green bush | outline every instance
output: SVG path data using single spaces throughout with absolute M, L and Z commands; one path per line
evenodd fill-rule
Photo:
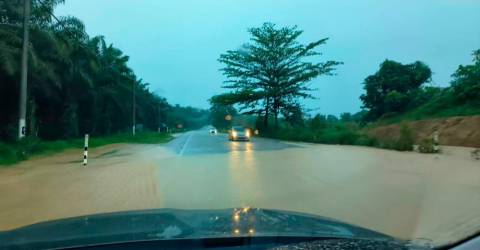
M 428 98 L 424 97 L 409 108 L 407 112 L 384 115 L 380 120 L 376 121 L 377 125 L 397 123 L 404 121 L 418 120 L 456 116 L 461 116 L 480 115 L 480 103 L 476 103 L 470 100 L 469 102 L 459 102 L 451 86 L 447 88 L 432 90 L 427 94 Z
M 318 142 L 329 144 L 354 144 L 359 136 L 358 132 L 349 129 L 342 125 L 337 125 L 339 126 L 331 126 L 324 129 L 320 131 L 318 138 Z
M 313 128 L 310 125 L 306 126 L 297 127 L 285 126 L 275 129 L 272 128 L 267 130 L 263 130 L 260 136 L 293 141 L 299 141 L 317 143 L 329 144 L 352 145 L 371 146 L 375 146 L 378 144 L 377 140 L 361 132 L 358 126 L 348 123 L 337 122 L 335 123 L 328 123 L 322 128 L 317 127 Z
M 437 151 L 435 151 L 434 143 L 433 139 L 423 139 L 419 145 L 418 149 L 420 153 L 437 153 Z
M 393 149 L 400 151 L 412 151 L 413 149 L 414 139 L 413 134 L 411 130 L 408 126 L 407 124 L 403 123 L 401 125 L 400 131 L 400 135 L 398 139 L 393 146 Z
M 369 146 L 373 147 L 374 146 L 378 146 L 378 141 L 374 138 L 367 135 L 361 134 L 356 139 L 354 145 L 365 146 Z
M 12 164 L 16 162 L 18 158 L 17 155 L 15 148 L 10 145 L 2 143 L 0 143 L 0 165 L 7 165 Z
M 401 151 L 413 151 L 414 138 L 413 133 L 407 125 L 402 123 L 399 138 L 395 140 L 379 140 L 364 133 L 357 123 L 347 122 L 337 122 L 325 123 L 321 126 L 311 126 L 311 120 L 309 125 L 305 126 L 294 127 L 286 125 L 280 127 L 276 129 L 272 128 L 264 130 L 263 131 L 260 136 L 284 140 L 309 142 L 327 144 L 354 145 L 376 147 Z M 312 119 L 313 120 L 321 120 L 317 117 Z
M 370 140 L 371 146 L 387 149 L 395 150 L 400 151 L 411 151 L 413 150 L 414 138 L 413 134 L 411 130 L 406 123 L 402 123 L 401 126 L 400 131 L 400 135 L 398 139 L 382 139 L 379 141 L 375 139 Z
M 39 139 L 34 137 L 25 137 L 17 142 L 16 145 L 17 157 L 22 160 L 27 159 L 29 155 L 35 154 L 41 152 L 42 150 Z

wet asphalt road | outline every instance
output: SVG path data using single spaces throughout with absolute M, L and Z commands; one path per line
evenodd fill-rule
M 478 203 L 471 201 L 480 197 L 471 187 L 479 187 L 479 168 L 473 168 L 474 162 L 453 152 L 440 155 L 427 155 L 410 152 L 406 153 L 365 147 L 296 143 L 256 137 L 250 142 L 230 142 L 225 134 L 210 135 L 207 128 L 181 134 L 168 144 L 156 147 L 159 152 L 149 151 L 144 154 L 157 168 L 157 197 L 161 208 L 200 209 L 220 209 L 236 207 L 251 207 L 302 212 L 336 219 L 405 239 L 430 238 L 437 242 L 443 242 L 464 236 L 478 224 L 473 218 L 480 218 Z M 452 163 L 463 170 L 451 172 Z M 463 204 L 460 209 L 456 204 Z
M 179 156 L 190 155 L 213 154 L 221 154 L 239 151 L 267 151 L 278 150 L 300 146 L 294 144 L 277 140 L 255 137 L 251 139 L 251 141 L 228 141 L 228 135 L 224 133 L 210 134 L 208 128 L 203 128 L 199 130 L 190 131 L 180 135 L 175 139 L 168 143 L 167 147 L 175 152 Z

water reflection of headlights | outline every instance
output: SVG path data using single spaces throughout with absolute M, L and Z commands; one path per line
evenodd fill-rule
M 238 222 L 240 219 L 240 215 L 237 213 L 235 213 L 233 217 L 234 221 Z

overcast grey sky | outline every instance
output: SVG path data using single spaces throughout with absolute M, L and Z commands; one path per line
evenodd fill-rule
M 290 0 L 121 0 L 66 0 L 65 4 L 56 9 L 56 15 L 74 15 L 85 23 L 89 35 L 104 35 L 108 41 L 131 57 L 129 64 L 138 76 L 151 84 L 150 88 L 173 104 L 189 105 L 204 108 L 208 107 L 208 98 L 223 91 L 221 87 L 224 78 L 218 70 L 221 66 L 217 61 L 219 55 L 229 49 L 235 49 L 249 40 L 247 28 L 260 25 L 267 21 L 282 25 L 296 25 L 304 31 L 300 41 L 308 42 L 326 37 L 330 38 L 327 44 L 319 49 L 325 54 L 318 60 L 334 60 L 343 61 L 344 65 L 338 67 L 337 76 L 317 78 L 313 84 L 319 89 L 313 94 L 319 99 L 304 101 L 306 107 L 322 113 L 335 114 L 360 111 L 361 104 L 358 98 L 362 91 L 362 82 L 364 78 L 378 69 L 378 65 L 386 58 L 408 63 L 419 60 L 428 64 L 434 72 L 432 84 L 436 86 L 447 86 L 450 81 L 450 76 L 460 64 L 471 63 L 471 52 L 475 49 L 480 49 L 480 0 Z

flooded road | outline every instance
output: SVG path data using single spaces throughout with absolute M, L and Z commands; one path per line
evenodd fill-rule
M 152 208 L 215 209 L 250 206 L 304 212 L 333 218 L 405 239 L 428 238 L 437 244 L 460 238 L 477 230 L 480 223 L 480 162 L 470 158 L 468 148 L 444 148 L 444 153 L 437 155 L 428 155 L 411 152 L 400 152 L 363 147 L 293 143 L 255 137 L 252 142 L 230 142 L 224 134 L 210 135 L 207 129 L 183 133 L 169 143 L 162 145 L 114 145 L 93 150 L 88 167 L 83 168 L 76 160 L 80 154 L 74 150 L 54 156 L 26 161 L 12 168 L 0 169 L 0 230 L 52 219 L 94 213 Z

